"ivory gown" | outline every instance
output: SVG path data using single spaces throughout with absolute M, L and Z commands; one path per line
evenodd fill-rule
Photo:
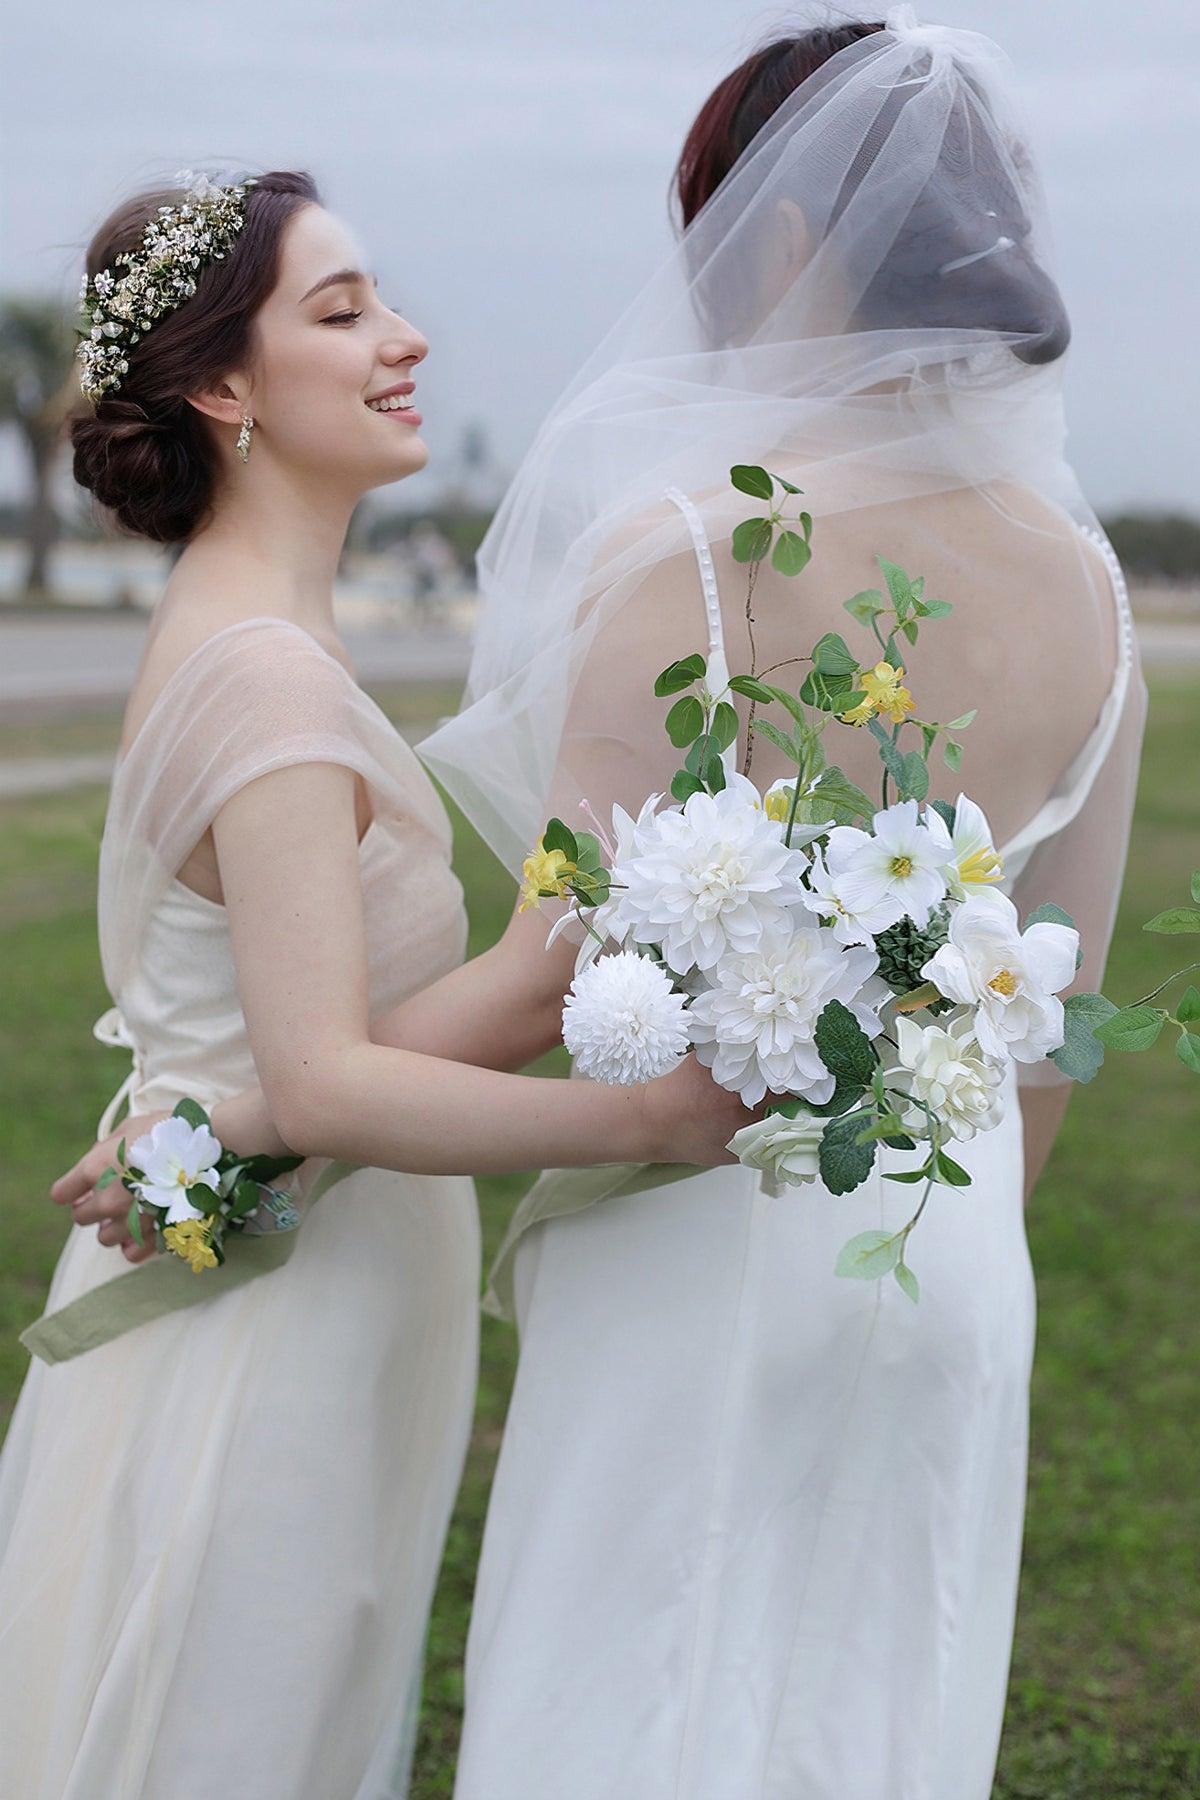
M 316 1202 L 284 1267 L 57 1366 L 31 1365 L 0 1462 L 0 1794 L 7 1800 L 394 1800 L 406 1793 L 427 1613 L 468 1437 L 477 1367 L 479 1240 L 473 1182 L 361 1167 Z M 407 744 L 341 665 L 297 624 L 263 616 L 220 629 L 175 670 L 115 773 L 100 859 L 99 927 L 106 980 L 117 1004 L 97 1022 L 96 1035 L 132 1047 L 135 1067 L 97 1128 L 105 1136 L 125 1095 L 132 1113 L 169 1106 L 185 1091 L 207 1105 L 255 1083 L 224 910 L 172 876 L 227 796 L 255 775 L 300 759 L 346 762 L 367 778 L 375 815 L 360 847 L 372 1012 L 387 1007 L 456 965 L 464 952 L 466 923 L 444 810 Z M 128 1267 L 89 1230 L 71 1230 L 56 1270 L 49 1305 L 58 1306 Z
M 488 1514 L 467 1654 L 465 1725 L 455 1800 L 988 1800 L 1004 1710 L 1022 1541 L 1035 1292 L 1024 1225 L 1022 1118 L 1011 1064 L 1001 1125 L 952 1150 L 974 1179 L 969 1190 L 936 1189 L 910 1246 L 922 1293 L 914 1306 L 894 1282 L 834 1279 L 836 1253 L 858 1231 L 900 1228 L 912 1214 L 914 1189 L 881 1179 L 914 1159 L 882 1147 L 868 1182 L 835 1198 L 820 1183 L 766 1197 L 755 1172 L 732 1166 L 639 1193 L 618 1190 L 631 1171 L 565 1171 L 543 1178 L 522 1204 L 493 1272 L 492 1309 L 516 1313 L 521 1355 Z M 1037 815 L 1002 849 L 1008 890 L 1031 854 L 1089 806 L 1106 810 L 1112 855 L 1096 865 L 1104 882 L 1119 885 L 1133 790 L 1103 794 L 1094 777 L 1117 728 L 1140 734 L 1146 701 L 1123 579 L 1105 545 L 1120 646 L 1113 687 L 1093 734 Z M 709 686 L 719 692 L 726 677 L 721 602 L 704 520 L 687 496 L 669 491 L 691 528 L 708 621 Z M 1065 873 L 1035 899 L 1075 900 Z

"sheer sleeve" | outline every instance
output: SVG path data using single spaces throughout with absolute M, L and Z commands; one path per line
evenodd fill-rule
M 110 993 L 117 998 L 155 902 L 230 797 L 248 782 L 273 770 L 302 761 L 330 761 L 348 766 L 364 777 L 377 821 L 418 818 L 446 849 L 450 830 L 443 809 L 405 741 L 344 667 L 303 628 L 274 616 L 241 621 L 216 633 L 175 669 L 115 772 L 100 854 L 99 909 L 101 962 Z

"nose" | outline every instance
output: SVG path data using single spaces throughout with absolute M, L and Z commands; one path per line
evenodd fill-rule
M 428 353 L 429 345 L 423 334 L 405 320 L 400 320 L 398 328 L 393 331 L 381 351 L 384 361 L 390 364 L 411 361 L 414 365 L 424 359 Z

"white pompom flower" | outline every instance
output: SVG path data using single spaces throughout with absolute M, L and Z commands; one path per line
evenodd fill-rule
M 895 1021 L 898 1047 L 898 1066 L 891 1078 L 932 1110 L 957 1140 L 967 1141 L 999 1124 L 1005 1112 L 1001 1091 L 1009 1061 L 985 1055 L 977 1038 L 973 1013 L 964 1009 L 943 1025 L 931 1023 L 923 1027 L 910 1016 L 898 1015 Z M 914 1104 L 901 1115 L 910 1130 L 923 1136 L 929 1123 L 922 1108 Z
M 975 1031 L 982 1049 L 987 1055 L 1030 1063 L 1040 1061 L 1064 1043 L 1065 1010 L 1057 995 L 1075 976 L 1079 934 L 1074 928 L 1047 921 L 1035 923 L 1020 932 L 1018 910 L 1007 896 L 994 890 L 969 898 L 952 911 L 948 940 L 919 971 L 949 1000 L 975 1008 Z
M 696 793 L 680 809 L 670 809 L 638 824 L 629 853 L 613 869 L 614 890 L 618 890 L 614 921 L 609 929 L 627 941 L 658 944 L 669 967 L 681 976 L 696 968 L 710 972 L 727 956 L 754 952 L 767 930 L 781 924 L 800 900 L 808 859 L 798 848 L 785 845 L 783 824 L 768 817 L 753 783 L 734 773 L 718 794 Z
M 205 1126 L 194 1127 L 183 1117 L 172 1114 L 135 1141 L 128 1147 L 128 1161 L 143 1173 L 138 1188 L 148 1204 L 167 1209 L 166 1224 L 171 1225 L 205 1216 L 188 1198 L 190 1187 L 204 1185 L 216 1193 L 220 1193 L 220 1179 L 214 1167 L 222 1152 L 222 1145 Z
M 714 985 L 694 999 L 690 1012 L 691 1033 L 697 1056 L 721 1086 L 739 1093 L 745 1105 L 755 1106 L 768 1092 L 794 1094 L 820 1105 L 832 1097 L 836 1082 L 817 1052 L 814 1029 L 825 1006 L 836 997 L 850 1009 L 869 1038 L 883 1028 L 870 1000 L 878 957 L 866 947 L 844 948 L 829 929 L 789 925 L 766 936 L 752 954 L 727 957 L 715 972 Z
M 632 951 L 602 956 L 577 973 L 565 1003 L 563 1015 L 563 1040 L 582 1075 L 612 1085 L 643 1084 L 669 1072 L 689 1049 L 689 1017 L 685 997 L 674 990 L 667 974 L 655 962 Z

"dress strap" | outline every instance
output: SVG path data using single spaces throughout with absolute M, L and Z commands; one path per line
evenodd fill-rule
M 700 513 L 689 497 L 676 487 L 665 489 L 665 497 L 679 508 L 688 524 L 698 563 L 707 619 L 708 651 L 706 662 L 706 685 L 714 699 L 728 699 L 729 670 L 726 657 L 721 607 L 710 542 Z M 738 741 L 736 737 L 721 754 L 728 772 L 737 769 Z

